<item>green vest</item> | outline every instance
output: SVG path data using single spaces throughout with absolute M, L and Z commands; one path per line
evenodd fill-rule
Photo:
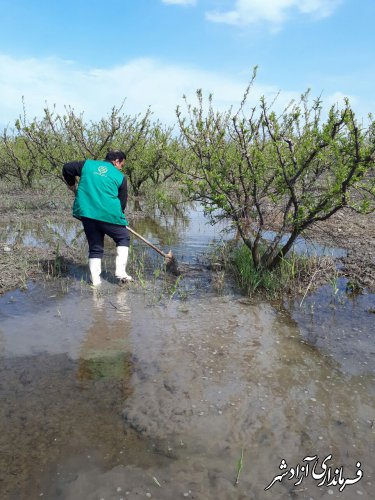
M 94 160 L 86 160 L 83 166 L 75 200 L 73 206 L 73 216 L 79 219 L 83 217 L 120 225 L 129 225 L 122 211 L 120 199 L 118 197 L 118 191 L 124 179 L 124 175 L 110 162 Z

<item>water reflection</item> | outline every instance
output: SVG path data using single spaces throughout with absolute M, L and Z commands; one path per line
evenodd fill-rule
M 121 290 L 109 300 L 99 290 L 93 290 L 92 322 L 81 345 L 79 356 L 79 367 L 77 373 L 77 380 L 92 380 L 104 378 L 112 379 L 116 378 L 122 381 L 124 389 L 125 398 L 130 390 L 130 380 L 132 368 L 131 357 L 129 350 L 129 336 L 131 329 L 131 312 L 128 303 L 128 290 Z M 122 317 L 120 322 L 116 316 Z
M 356 460 L 361 460 L 368 482 L 374 474 L 372 457 L 375 451 L 373 428 L 374 386 L 373 375 L 352 375 L 327 353 L 303 340 L 298 324 L 286 311 L 278 312 L 268 303 L 246 304 L 232 296 L 217 297 L 211 294 L 184 302 L 174 301 L 165 306 L 148 307 L 143 296 L 130 289 L 111 287 L 105 293 L 71 294 L 56 297 L 46 288 L 44 300 L 47 310 L 32 314 L 32 294 L 24 294 L 25 315 L 8 315 L 2 326 L 7 358 L 0 363 L 4 412 L 0 416 L 1 436 L 7 491 L 23 492 L 32 484 L 36 493 L 41 476 L 29 459 L 32 452 L 36 463 L 51 464 L 59 470 L 70 470 L 74 456 L 76 476 L 63 481 L 50 472 L 42 481 L 43 491 L 52 491 L 51 498 L 93 498 L 99 490 L 105 499 L 115 485 L 131 492 L 135 499 L 141 471 L 147 465 L 148 473 L 143 482 L 154 497 L 158 499 L 158 486 L 151 480 L 154 475 L 164 486 L 163 498 L 177 498 L 190 489 L 197 498 L 212 499 L 247 498 L 249 491 L 257 498 L 265 498 L 263 490 L 275 474 L 282 458 L 293 464 L 314 453 L 323 458 L 332 452 L 336 462 L 347 467 L 349 478 Z M 294 484 L 287 482 L 272 487 L 272 498 L 293 498 Z M 240 449 L 244 449 L 244 465 L 240 485 L 232 489 Z M 305 498 L 322 498 L 326 492 L 307 482 Z M 99 456 L 95 472 L 87 468 L 88 456 Z M 15 483 L 7 462 L 19 470 Z M 137 453 L 137 467 L 128 468 L 133 453 Z M 358 485 L 365 499 L 369 486 L 364 482 Z M 341 494 L 340 499 L 352 498 L 353 490 Z M 23 430 L 26 421 L 30 439 L 25 441 Z M 123 447 L 128 445 L 128 453 L 118 462 Z M 7 308 L 7 296 L 0 300 L 2 310 Z M 56 438 L 58 444 L 48 448 L 48 440 Z M 11 451 L 16 445 L 17 451 L 10 463 Z M 103 462 L 104 451 L 112 460 Z M 112 469 L 117 462 L 124 469 Z M 123 422 L 128 432 L 123 435 Z
M 167 216 L 157 219 L 148 218 L 136 219 L 133 224 L 135 230 L 154 244 L 166 253 L 171 250 L 179 263 L 195 264 L 201 260 L 206 261 L 205 256 L 214 240 L 221 238 L 221 234 L 224 224 L 212 227 L 204 216 L 202 208 L 198 206 L 194 206 L 189 208 L 187 213 L 188 217 L 180 218 L 176 219 L 171 216 Z M 148 257 L 154 265 L 161 258 L 155 252 L 139 242 L 134 238 L 135 244 L 145 249 L 148 253 Z
M 28 222 L 19 222 L 15 225 L 11 224 L 0 224 L 0 236 L 1 240 L 8 245 L 20 245 L 46 248 L 59 242 L 67 246 L 71 246 L 76 243 L 82 243 L 84 240 L 84 235 L 80 224 L 74 220 L 69 220 L 62 223 L 53 223 L 45 220 L 43 223 L 38 222 L 31 224 Z
M 127 341 L 131 323 L 130 310 L 125 290 L 120 290 L 111 297 L 111 302 L 95 294 L 81 294 L 75 289 L 67 295 L 59 295 L 49 286 L 43 289 L 35 288 L 21 295 L 7 294 L 0 298 L 0 313 L 2 317 L 2 327 L 0 335 L 0 450 L 0 499 L 38 498 L 43 490 L 41 486 L 46 474 L 48 484 L 56 484 L 60 490 L 76 477 L 76 469 L 86 470 L 93 461 L 103 466 L 107 460 L 114 463 L 125 445 L 121 415 L 123 402 L 131 393 L 132 363 Z M 59 498 L 61 491 L 55 491 L 49 498 Z
M 183 225 L 180 220 L 180 224 L 175 224 L 167 225 L 163 224 L 158 220 L 147 217 L 134 221 L 134 229 L 141 235 L 147 239 L 151 239 L 157 243 L 162 243 L 164 244 L 175 245 L 181 242 L 181 237 L 180 233 Z

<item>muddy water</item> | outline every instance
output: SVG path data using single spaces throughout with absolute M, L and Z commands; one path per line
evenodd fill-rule
M 155 299 L 156 287 L 119 288 L 108 280 L 97 294 L 77 281 L 64 290 L 59 284 L 31 285 L 27 293 L 15 291 L 0 298 L 0 497 L 6 499 L 119 499 L 124 498 L 266 499 L 374 498 L 374 413 L 375 387 L 373 315 L 370 311 L 374 296 L 366 295 L 354 300 L 326 288 L 299 304 L 276 304 L 252 302 L 224 289 L 219 295 L 209 274 L 192 265 L 194 272 L 182 279 L 189 293 L 179 295 L 160 285 L 165 297 L 161 302 Z M 205 246 L 210 228 L 204 229 L 197 220 L 195 227 L 182 226 L 175 239 L 180 258 L 192 263 L 195 255 Z M 338 485 L 322 485 L 309 474 L 296 473 L 297 465 L 306 465 L 305 456 L 321 459 L 315 473 L 321 472 L 320 463 L 330 455 L 327 465 L 333 470 L 342 468 L 342 477 L 349 480 L 341 493 Z M 285 471 L 289 474 L 265 491 L 274 478 Z M 354 479 L 361 470 L 364 476 L 355 484 Z M 242 467 L 237 467 L 242 454 Z

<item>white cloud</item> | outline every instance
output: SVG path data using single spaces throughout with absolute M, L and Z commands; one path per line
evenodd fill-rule
M 70 105 L 78 112 L 84 112 L 85 119 L 98 119 L 108 114 L 113 106 L 118 106 L 126 99 L 123 110 L 126 114 L 133 115 L 144 112 L 150 105 L 155 117 L 167 125 L 176 123 L 175 109 L 178 104 L 184 109 L 183 94 L 187 95 L 189 102 L 195 103 L 195 91 L 201 87 L 205 96 L 213 93 L 215 110 L 227 110 L 233 105 L 235 111 L 241 101 L 247 83 L 246 78 L 232 76 L 191 68 L 168 64 L 152 59 L 138 59 L 110 68 L 83 68 L 74 62 L 57 59 L 17 59 L 4 55 L 0 55 L 0 73 L 2 77 L 0 81 L 0 119 L 2 126 L 8 124 L 13 125 L 15 120 L 22 112 L 22 96 L 24 96 L 28 119 L 42 115 L 46 102 L 50 107 L 55 104 L 59 112 L 64 111 L 64 105 Z M 258 105 L 260 96 L 265 95 L 269 103 L 279 90 L 276 86 L 255 83 L 250 93 L 249 106 Z M 299 99 L 299 92 L 282 90 L 276 104 L 276 109 L 280 112 L 292 98 Z M 323 101 L 334 102 L 342 95 L 338 90 L 336 94 L 326 97 Z
M 183 5 L 196 5 L 197 1 L 198 0 L 162 0 L 162 2 L 166 4 Z
M 65 105 L 71 105 L 78 112 L 84 111 L 86 117 L 92 119 L 99 118 L 108 113 L 114 105 L 119 105 L 126 98 L 124 111 L 132 115 L 146 110 L 150 105 L 155 117 L 167 123 L 175 123 L 175 109 L 178 104 L 183 104 L 182 98 L 184 94 L 193 98 L 197 89 L 202 88 L 206 94 L 214 93 L 215 103 L 221 109 L 226 109 L 232 104 L 239 103 L 246 86 L 246 80 L 229 77 L 220 74 L 197 69 L 165 64 L 153 59 L 138 59 L 110 68 L 92 68 L 84 69 L 73 62 L 57 59 L 17 59 L 4 55 L 0 55 L 0 73 L 2 77 L 0 81 L 0 119 L 2 123 L 13 123 L 22 111 L 22 96 L 24 96 L 28 118 L 41 115 L 46 102 L 51 106 L 55 104 L 58 110 L 62 111 Z M 256 96 L 267 93 L 269 88 L 257 86 Z
M 327 17 L 333 13 L 342 0 L 236 0 L 232 10 L 222 12 L 218 11 L 206 13 L 206 18 L 210 21 L 235 25 L 247 25 L 262 22 L 266 22 L 279 27 L 295 12 L 313 16 L 317 18 Z

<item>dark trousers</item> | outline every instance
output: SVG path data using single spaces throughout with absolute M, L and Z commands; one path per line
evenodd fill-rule
M 125 246 L 129 247 L 130 237 L 126 226 L 119 225 L 82 217 L 82 222 L 89 247 L 89 258 L 102 258 L 104 251 L 104 236 L 107 235 L 114 240 L 117 246 Z

